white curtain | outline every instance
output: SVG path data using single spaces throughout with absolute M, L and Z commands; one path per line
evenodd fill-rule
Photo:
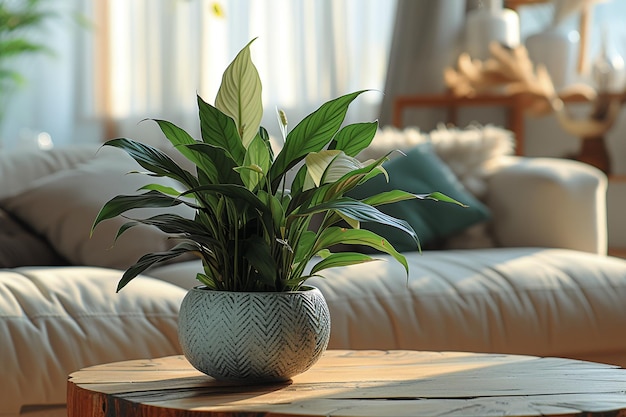
M 76 122 L 76 110 L 79 105 L 77 88 L 79 88 L 78 80 L 82 79 L 81 69 L 84 56 L 79 51 L 87 52 L 88 48 L 81 47 L 86 29 L 73 17 L 82 7 L 81 0 L 46 0 L 41 6 L 47 9 L 55 11 L 55 16 L 46 20 L 42 26 L 22 35 L 32 40 L 46 45 L 51 50 L 51 54 L 26 54 L 11 61 L 12 69 L 17 70 L 25 80 L 25 84 L 0 97 L 0 104 L 6 107 L 5 117 L 0 122 L 0 148 L 7 149 L 24 146 L 32 146 L 38 132 L 47 132 L 55 138 L 68 140 L 74 137 L 79 128 Z
M 391 124 L 393 103 L 396 96 L 404 95 L 440 93 L 445 91 L 443 76 L 443 68 L 452 65 L 459 54 L 466 7 L 466 0 L 448 0 L 428 1 L 398 0 L 388 71 L 386 76 L 385 93 L 381 109 L 380 120 L 382 125 Z M 445 115 L 441 110 L 421 109 L 414 114 L 409 114 L 405 120 L 409 124 L 419 126 L 423 129 L 433 128 Z
M 154 123 L 140 122 L 144 118 L 161 118 L 173 121 L 194 135 L 198 134 L 196 94 L 213 103 L 224 70 L 239 50 L 254 38 L 252 57 L 259 71 L 263 85 L 265 116 L 262 124 L 273 134 L 278 135 L 275 107 L 284 108 L 292 126 L 327 100 L 361 89 L 373 89 L 356 100 L 347 121 L 370 120 L 378 116 L 387 64 L 396 1 L 381 0 L 50 0 L 50 5 L 72 13 L 78 10 L 92 22 L 92 29 L 52 22 L 41 35 L 56 52 L 55 57 L 41 56 L 30 58 L 22 64 L 29 81 L 28 87 L 16 94 L 0 134 L 5 148 L 18 147 L 20 134 L 24 128 L 50 132 L 56 146 L 89 141 L 102 141 L 116 135 L 148 141 L 161 136 Z M 220 15 L 214 11 L 216 5 L 224 12 Z
M 108 26 L 108 51 L 103 63 L 110 73 L 105 75 L 110 89 L 100 92 L 106 95 L 104 113 L 111 115 L 109 132 L 145 140 L 156 133 L 153 125 L 137 124 L 142 118 L 167 118 L 197 136 L 196 92 L 209 102 L 213 103 L 224 70 L 240 49 L 253 39 L 252 56 L 262 79 L 265 113 L 263 124 L 273 134 L 278 135 L 275 107 L 284 109 L 292 125 L 329 99 L 360 89 L 383 89 L 395 2 L 387 0 L 233 0 L 217 1 L 195 0 L 109 0 L 108 15 L 103 23 Z M 356 103 L 349 117 L 353 120 L 376 118 L 382 93 L 367 93 Z M 214 11 L 217 5 L 221 13 Z

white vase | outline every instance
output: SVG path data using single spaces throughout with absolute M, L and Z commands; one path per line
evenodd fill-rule
M 216 379 L 250 383 L 285 381 L 307 370 L 319 359 L 326 348 L 330 337 L 330 314 L 324 298 L 318 288 L 306 287 L 302 291 L 286 292 L 242 292 L 212 291 L 199 286 L 190 290 L 183 300 L 179 315 L 179 339 L 185 357 L 198 370 Z
M 529 57 L 533 64 L 543 64 L 546 68 L 552 80 L 554 86 L 557 91 L 571 84 L 574 79 L 580 39 L 579 33 L 575 30 L 570 30 L 562 26 L 555 26 L 539 33 L 528 36 L 525 42 Z
M 518 46 L 520 42 L 519 15 L 511 9 L 503 9 L 501 0 L 490 0 L 488 6 L 472 10 L 468 14 L 466 19 L 465 34 L 465 51 L 474 59 L 485 60 L 491 56 L 489 47 L 491 42 L 496 42 L 511 48 Z

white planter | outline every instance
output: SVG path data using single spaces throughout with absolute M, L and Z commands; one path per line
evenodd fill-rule
M 469 12 L 466 19 L 465 36 L 465 50 L 470 56 L 473 59 L 485 60 L 491 57 L 490 46 L 490 42 L 496 42 L 511 48 L 518 46 L 520 42 L 519 15 L 514 11 L 502 8 L 502 2 L 496 2 L 495 7 L 474 9 Z
M 308 287 L 296 292 L 236 292 L 214 291 L 196 287 L 188 292 L 182 302 L 179 317 L 179 339 L 185 356 L 196 369 L 217 379 L 251 383 L 283 381 L 307 370 L 315 363 L 326 349 L 330 335 L 330 314 L 324 298 L 317 288 Z
M 544 64 L 547 70 L 557 91 L 571 84 L 574 80 L 580 39 L 579 33 L 574 30 L 569 30 L 560 26 L 555 27 L 551 27 L 542 32 L 528 36 L 525 43 L 529 57 L 534 64 Z

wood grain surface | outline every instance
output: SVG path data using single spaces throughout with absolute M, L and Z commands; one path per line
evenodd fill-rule
M 562 416 L 626 416 L 626 370 L 614 366 L 557 358 L 452 352 L 385 351 L 351 351 L 329 350 L 313 368 L 284 384 L 242 386 L 217 381 L 193 369 L 182 355 L 149 360 L 138 360 L 101 365 L 83 369 L 72 374 L 68 382 L 68 417 L 104 417 L 121 416 L 168 417 L 209 416 L 220 417 L 267 416 L 523 416 L 557 415 Z

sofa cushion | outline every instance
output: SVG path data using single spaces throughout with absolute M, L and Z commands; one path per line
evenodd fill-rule
M 130 229 L 114 243 L 114 239 L 119 227 L 128 220 L 121 217 L 105 221 L 98 226 L 90 239 L 90 229 L 101 207 L 111 198 L 120 194 L 132 194 L 146 184 L 155 182 L 175 187 L 175 182 L 167 178 L 157 178 L 130 172 L 142 168 L 122 151 L 114 148 L 102 148 L 96 157 L 72 169 L 60 171 L 34 182 L 29 189 L 2 202 L 5 208 L 48 240 L 60 254 L 73 264 L 109 267 L 123 269 L 127 268 L 147 253 L 167 250 L 177 243 L 156 228 L 141 225 Z M 143 217 L 165 212 L 175 213 L 188 217 L 193 216 L 193 210 L 182 205 L 173 208 L 132 210 L 126 214 L 130 216 Z
M 408 282 L 404 268 L 385 254 L 377 255 L 382 261 L 323 271 L 325 278 L 313 278 L 307 283 L 319 288 L 328 302 L 332 320 L 332 332 L 329 348 L 350 349 L 395 349 L 472 351 L 566 357 L 626 365 L 626 260 L 565 249 L 526 248 L 498 248 L 465 250 L 429 251 L 407 255 L 411 273 Z
M 98 145 L 83 145 L 79 146 L 55 148 L 46 151 L 36 150 L 27 150 L 5 151 L 0 152 L 0 199 L 19 194 L 30 187 L 32 182 L 61 170 L 74 168 L 79 164 L 87 161 L 93 157 L 98 149 Z
M 383 212 L 406 221 L 413 227 L 423 246 L 433 245 L 473 225 L 484 222 L 490 217 L 488 208 L 467 191 L 451 171 L 437 156 L 429 143 L 423 143 L 414 147 L 403 157 L 397 157 L 385 163 L 384 167 L 389 175 L 389 181 L 381 174 L 353 190 L 351 197 L 361 198 L 378 193 L 395 189 L 400 189 L 417 194 L 425 194 L 435 191 L 441 192 L 467 205 L 466 209 L 457 205 L 426 200 L 408 200 L 378 207 Z M 372 223 L 364 223 L 362 227 L 373 231 L 384 237 L 399 251 L 413 251 L 418 248 L 412 238 L 398 229 L 389 226 Z
M 55 267 L 51 268 L 22 268 L 0 271 L 0 363 L 2 367 L 0 415 L 15 415 L 24 406 L 62 404 L 66 401 L 65 389 L 68 374 L 85 366 L 130 359 L 149 358 L 180 354 L 177 333 L 177 316 L 180 303 L 186 291 L 170 284 L 146 277 L 138 277 L 117 295 L 115 290 L 121 271 L 89 267 Z
M 459 128 L 442 125 L 429 132 L 423 132 L 413 126 L 401 129 L 390 126 L 385 126 L 378 131 L 370 146 L 359 154 L 359 158 L 370 159 L 376 159 L 394 150 L 407 152 L 418 144 L 431 143 L 436 153 L 445 164 L 451 169 L 462 184 L 473 194 L 479 198 L 483 197 L 487 189 L 486 176 L 496 168 L 502 156 L 513 154 L 515 140 L 512 132 L 492 125 L 484 125 L 472 124 L 464 128 Z
M 408 281 L 404 268 L 387 254 L 377 254 L 381 261 L 324 270 L 322 276 L 310 279 L 306 283 L 320 289 L 326 299 L 331 313 L 332 327 L 329 349 L 401 349 L 447 351 L 466 351 L 566 357 L 609 363 L 626 366 L 626 271 L 626 260 L 572 250 L 531 247 L 413 252 L 407 255 L 410 271 Z M 190 261 L 159 267 L 150 272 L 151 276 L 189 287 L 196 285 L 192 277 L 203 269 L 200 261 Z M 310 263 L 309 268 L 320 260 L 316 259 Z
M 46 240 L 29 229 L 28 227 L 0 208 L 0 268 L 11 268 L 19 266 L 52 265 L 68 265 L 67 261 L 57 254 L 53 248 L 48 244 Z

